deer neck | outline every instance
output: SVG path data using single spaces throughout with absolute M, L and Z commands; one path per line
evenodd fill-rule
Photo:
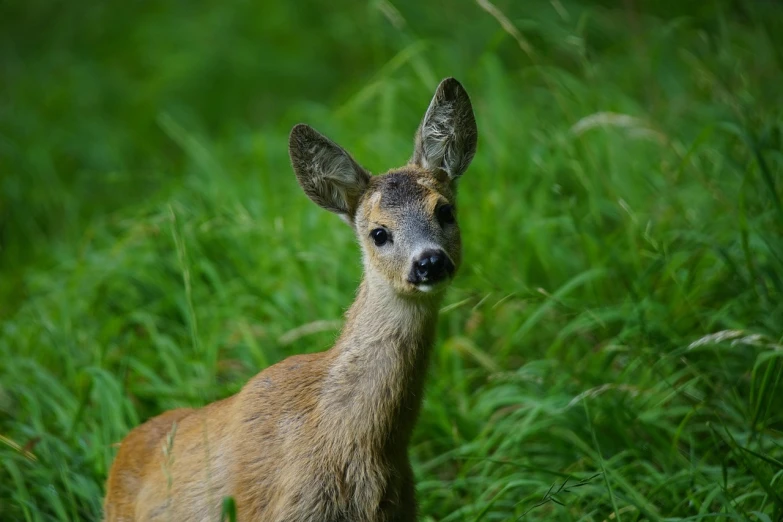
M 373 451 L 392 451 L 406 448 L 421 404 L 429 354 L 434 340 L 440 298 L 436 296 L 420 299 L 406 298 L 395 293 L 384 283 L 365 277 L 360 286 L 357 297 L 346 316 L 346 322 L 340 337 L 332 350 L 333 360 L 326 378 L 321 403 L 327 410 L 326 418 L 334 420 L 329 427 L 337 443 L 342 441 L 356 449 L 358 445 Z

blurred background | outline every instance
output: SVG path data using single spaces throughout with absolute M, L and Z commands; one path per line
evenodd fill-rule
M 783 128 L 783 6 L 774 1 L 438 0 L 311 1 L 65 2 L 29 0 L 0 3 L 0 520 L 98 520 L 104 481 L 118 442 L 133 426 L 168 408 L 201 405 L 236 392 L 251 375 L 291 354 L 324 350 L 332 344 L 360 277 L 359 256 L 350 229 L 302 195 L 287 160 L 287 133 L 294 124 L 306 121 L 342 145 L 373 173 L 401 165 L 410 157 L 414 131 L 440 78 L 458 77 L 472 97 L 480 134 L 478 156 L 461 183 L 460 216 L 466 259 L 443 309 L 424 408 L 412 446 L 422 520 L 519 520 L 783 520 Z

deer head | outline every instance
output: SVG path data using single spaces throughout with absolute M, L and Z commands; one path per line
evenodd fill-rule
M 385 284 L 399 294 L 407 296 L 423 296 L 439 293 L 453 277 L 461 262 L 461 242 L 456 209 L 456 185 L 459 178 L 467 169 L 476 151 L 477 129 L 469 97 L 459 82 L 450 77 L 440 83 L 416 133 L 413 156 L 407 165 L 373 177 L 342 148 L 307 125 L 301 124 L 294 127 L 290 134 L 289 149 L 293 167 L 299 183 L 309 198 L 320 206 L 339 215 L 353 227 L 362 250 L 366 278 L 372 284 Z

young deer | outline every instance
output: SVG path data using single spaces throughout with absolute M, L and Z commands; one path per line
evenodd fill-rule
M 295 125 L 290 136 L 290 158 L 300 186 L 313 202 L 339 215 L 353 227 L 363 254 L 364 276 L 337 343 L 327 352 L 293 356 L 268 368 L 250 380 L 238 394 L 198 409 L 177 409 L 165 413 L 134 429 L 123 441 L 108 477 L 105 516 L 107 521 L 217 521 L 223 497 L 234 497 L 239 521 L 299 522 L 410 521 L 416 518 L 414 482 L 406 448 L 421 404 L 428 357 L 434 341 L 439 302 L 461 259 L 461 241 L 454 210 L 457 180 L 469 166 L 476 149 L 477 129 L 468 95 L 455 79 L 442 80 L 416 134 L 413 157 L 408 165 L 373 177 L 344 150 L 305 124 Z

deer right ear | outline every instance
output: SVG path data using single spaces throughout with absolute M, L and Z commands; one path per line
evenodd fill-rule
M 292 129 L 289 140 L 289 152 L 294 172 L 300 185 L 309 198 L 321 207 L 338 214 L 345 220 L 352 222 L 361 196 L 370 181 L 370 174 L 355 162 L 347 152 L 336 144 L 307 125 L 299 124 Z

